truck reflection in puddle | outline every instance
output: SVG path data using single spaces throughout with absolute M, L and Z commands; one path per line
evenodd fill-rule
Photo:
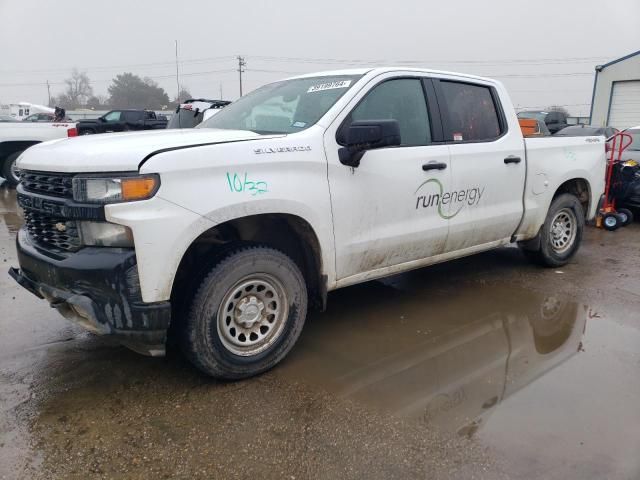
M 558 297 L 538 294 L 505 285 L 438 286 L 433 274 L 427 270 L 337 292 L 331 300 L 330 315 L 317 315 L 311 318 L 302 339 L 293 356 L 280 370 L 282 374 L 315 384 L 342 397 L 361 402 L 399 417 L 418 420 L 428 425 L 470 437 L 485 422 L 492 411 L 506 398 L 580 351 L 587 315 L 585 307 Z
M 15 235 L 23 223 L 23 219 L 20 216 L 17 211 L 16 192 L 15 188 L 9 186 L 8 183 L 0 179 L 0 223 L 4 223 L 9 234 Z

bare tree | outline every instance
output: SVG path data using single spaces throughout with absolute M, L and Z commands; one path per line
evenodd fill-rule
M 69 103 L 68 108 L 76 108 L 82 105 L 85 105 L 89 99 L 93 94 L 93 90 L 91 86 L 89 78 L 85 72 L 80 72 L 76 67 L 72 71 L 70 78 L 65 79 L 66 89 L 64 95 L 66 103 Z M 62 98 L 61 94 L 58 98 Z

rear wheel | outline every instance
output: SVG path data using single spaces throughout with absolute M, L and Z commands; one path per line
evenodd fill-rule
M 88 135 L 95 134 L 95 132 L 93 130 L 89 129 L 82 129 L 79 131 L 79 135 Z
M 625 208 L 621 208 L 617 210 L 617 212 L 621 220 L 622 226 L 626 226 L 632 223 L 633 223 L 634 217 L 633 212 L 630 210 Z
M 4 161 L 2 172 L 2 175 L 9 184 L 13 185 L 17 185 L 20 180 L 19 176 L 19 172 L 16 166 L 17 159 L 22 152 L 21 151 L 10 154 Z
M 582 206 L 577 198 L 571 194 L 561 194 L 553 200 L 544 223 L 535 241 L 521 244 L 522 249 L 527 257 L 536 263 L 549 267 L 556 267 L 564 265 L 573 257 L 579 248 L 583 233 L 584 225 L 584 214 Z M 536 245 L 532 249 L 531 245 Z
M 233 251 L 215 266 L 205 278 L 193 298 L 183 334 L 183 349 L 192 362 L 202 371 L 214 377 L 226 379 L 241 379 L 261 373 L 275 366 L 293 347 L 303 327 L 307 310 L 307 290 L 303 275 L 295 263 L 285 254 L 267 247 L 245 247 Z

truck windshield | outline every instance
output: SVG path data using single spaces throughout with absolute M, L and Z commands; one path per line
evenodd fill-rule
M 315 124 L 360 77 L 360 75 L 342 75 L 338 76 L 326 76 L 292 79 L 266 85 L 239 99 L 208 120 L 200 124 L 197 128 L 212 128 L 254 131 L 261 134 L 286 134 L 298 132 Z

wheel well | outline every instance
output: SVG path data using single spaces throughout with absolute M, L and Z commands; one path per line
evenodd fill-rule
M 576 196 L 582 205 L 584 210 L 585 216 L 588 216 L 591 196 L 591 191 L 589 183 L 587 180 L 580 178 L 575 178 L 567 181 L 560 185 L 554 195 L 554 199 L 560 195 L 565 193 L 569 193 Z
M 19 152 L 25 150 L 29 147 L 42 142 L 36 141 L 13 141 L 7 142 L 0 143 L 0 166 L 8 156 L 14 153 Z
M 326 300 L 326 282 L 322 275 L 322 265 L 320 244 L 314 231 L 308 222 L 297 216 L 285 214 L 262 214 L 235 219 L 218 225 L 204 232 L 189 246 L 180 263 L 174 280 L 171 297 L 175 319 L 182 318 L 191 296 L 195 291 L 204 277 L 223 256 L 232 249 L 243 244 L 259 244 L 274 248 L 288 255 L 298 265 L 306 280 L 310 300 L 313 305 L 323 308 Z

